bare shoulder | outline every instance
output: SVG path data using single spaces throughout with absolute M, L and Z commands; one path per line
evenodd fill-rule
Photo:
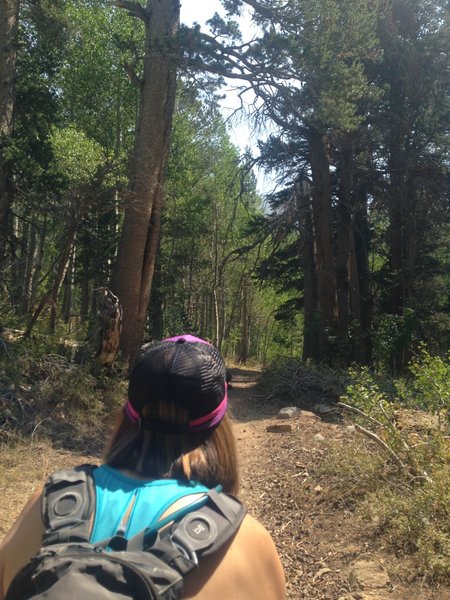
M 277 551 L 272 537 L 268 530 L 258 521 L 250 515 L 246 515 L 237 536 L 237 540 L 244 550 L 249 545 L 253 550 L 253 552 L 258 552 L 260 560 L 261 559 L 275 560 L 275 556 L 279 561 Z
M 253 517 L 246 515 L 237 533 L 229 544 L 211 557 L 202 560 L 197 571 L 188 575 L 185 582 L 185 591 L 184 598 L 192 600 L 206 600 L 213 597 L 224 598 L 233 598 L 233 600 L 252 600 L 257 597 L 263 600 L 284 600 L 286 596 L 284 573 L 279 556 L 270 533 Z
M 243 538 L 242 544 L 246 556 L 252 556 L 258 559 L 258 574 L 262 581 L 266 582 L 266 597 L 261 594 L 260 598 L 273 598 L 277 600 L 284 600 L 286 593 L 284 572 L 279 555 L 272 537 L 268 530 L 252 516 L 248 515 L 242 524 L 243 528 L 242 534 Z
M 0 599 L 2 598 L 15 574 L 21 569 L 38 550 L 41 545 L 41 541 L 44 530 L 41 518 L 41 510 L 42 494 L 39 492 L 32 496 L 25 506 L 0 546 Z

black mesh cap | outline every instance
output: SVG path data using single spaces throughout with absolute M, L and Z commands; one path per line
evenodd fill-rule
M 226 372 L 225 364 L 217 349 L 209 343 L 190 335 L 184 335 L 162 341 L 150 347 L 132 370 L 129 383 L 129 401 L 133 409 L 140 415 L 144 407 L 153 400 L 173 402 L 186 410 L 189 416 L 189 430 L 202 430 L 215 426 L 222 419 L 227 407 Z

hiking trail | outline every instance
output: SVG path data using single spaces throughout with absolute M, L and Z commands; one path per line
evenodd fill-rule
M 240 496 L 250 512 L 262 522 L 272 533 L 285 569 L 289 600 L 450 600 L 450 588 L 443 586 L 437 589 L 429 588 L 416 581 L 409 584 L 398 575 L 402 570 L 401 562 L 368 537 L 367 530 L 351 509 L 325 499 L 323 492 L 328 483 L 322 475 L 319 481 L 309 474 L 327 453 L 327 441 L 345 445 L 351 436 L 358 435 L 353 428 L 323 421 L 312 412 L 302 411 L 289 420 L 276 419 L 279 409 L 285 406 L 274 398 L 265 399 L 256 387 L 259 372 L 234 368 L 230 401 L 240 460 L 241 476 Z
M 313 413 L 301 411 L 288 420 L 276 419 L 283 402 L 274 397 L 266 398 L 257 387 L 259 371 L 246 368 L 233 368 L 229 397 L 234 429 L 237 441 L 241 475 L 240 496 L 250 513 L 260 520 L 273 535 L 285 569 L 289 600 L 450 600 L 449 587 L 431 588 L 416 581 L 409 583 L 401 577 L 402 563 L 382 547 L 379 541 L 370 539 L 368 531 L 352 509 L 339 502 L 329 502 L 330 494 L 323 494 L 327 481 L 322 477 L 318 480 L 310 474 L 328 452 L 327 443 L 348 444 L 355 431 L 342 425 L 323 421 Z M 55 469 L 85 462 L 99 463 L 98 442 L 106 433 L 102 423 L 91 423 L 91 455 L 54 447 L 50 443 L 31 440 L 29 445 L 20 445 L 14 448 L 2 447 L 0 457 L 0 540 L 4 536 L 30 495 L 41 487 L 46 476 Z M 72 436 L 76 439 L 77 433 L 74 429 Z

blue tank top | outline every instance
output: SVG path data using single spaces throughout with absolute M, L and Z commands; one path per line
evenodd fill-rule
M 194 482 L 183 482 L 169 479 L 165 480 L 144 481 L 133 479 L 106 465 L 102 465 L 93 471 L 96 490 L 96 506 L 94 524 L 90 539 L 92 543 L 98 542 L 117 534 L 129 538 L 156 522 L 172 503 L 186 495 L 210 491 L 204 485 Z

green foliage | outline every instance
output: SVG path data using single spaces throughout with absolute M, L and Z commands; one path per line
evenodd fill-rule
M 19 49 L 17 60 L 17 75 L 15 105 L 14 134 L 9 150 L 9 159 L 11 163 L 18 189 L 28 197 L 28 201 L 33 200 L 41 201 L 46 195 L 50 197 L 57 193 L 58 185 L 49 168 L 53 157 L 49 140 L 51 128 L 59 122 L 59 101 L 57 91 L 54 85 L 54 78 L 64 55 L 65 31 L 66 23 L 62 13 L 60 0 L 50 6 L 46 1 L 35 7 L 22 2 L 19 24 Z
M 325 457 L 316 466 L 314 473 L 320 483 L 321 477 L 325 477 L 327 481 L 327 499 L 335 506 L 344 506 L 348 509 L 353 510 L 366 498 L 368 494 L 374 493 L 380 488 L 380 482 L 392 475 L 387 471 L 384 457 L 379 453 L 368 452 L 366 440 L 358 438 L 354 440 L 349 438 L 349 444 L 329 444 Z
M 103 151 L 100 145 L 94 141 L 87 138 L 86 134 L 82 131 L 77 130 L 75 126 L 72 125 L 64 129 L 58 129 L 54 128 L 51 135 L 51 141 L 56 169 L 61 172 L 66 180 L 73 184 L 80 185 L 88 183 L 95 174 L 98 168 L 103 161 Z
M 448 349 L 448 181 L 444 156 L 448 156 L 448 95 L 441 89 L 448 77 L 443 72 L 444 40 L 449 35 L 442 15 L 446 9 L 445 2 L 333 2 L 326 0 L 309 0 L 284 4 L 271 2 L 256 10 L 265 30 L 258 52 L 263 57 L 269 55 L 279 70 L 277 93 L 264 95 L 264 111 L 277 125 L 277 133 L 262 148 L 261 162 L 269 169 L 276 172 L 281 182 L 312 178 L 312 189 L 319 190 L 327 187 L 313 171 L 311 163 L 311 129 L 319 132 L 324 142 L 323 172 L 331 177 L 331 190 L 324 202 L 330 210 L 330 224 L 316 214 L 313 233 L 321 240 L 320 227 L 329 229 L 324 234 L 334 242 L 336 273 L 332 261 L 327 266 L 331 286 L 334 274 L 339 288 L 337 298 L 347 297 L 342 269 L 348 282 L 358 273 L 360 307 L 340 301 L 335 307 L 338 333 L 319 325 L 316 337 L 332 348 L 319 353 L 323 357 L 340 355 L 338 360 L 371 360 L 372 349 L 375 363 L 396 374 L 404 369 L 418 341 L 423 338 L 438 353 Z M 337 254 L 341 240 L 341 217 L 347 215 L 353 224 L 354 249 L 358 268 L 345 266 Z M 290 233 L 299 231 L 293 210 L 273 214 Z M 317 266 L 323 258 L 317 246 L 317 255 L 308 259 L 316 286 L 307 298 L 317 297 Z M 315 330 L 317 310 L 312 319 L 307 315 L 306 331 Z M 281 73 L 291 75 L 288 86 L 281 80 Z M 301 298 L 303 288 L 299 284 L 296 295 Z M 274 253 L 272 266 L 278 258 Z
M 364 517 L 377 524 L 376 531 L 386 539 L 395 550 L 412 555 L 416 573 L 431 579 L 450 581 L 450 450 L 445 423 L 418 408 L 440 414 L 449 404 L 450 369 L 448 360 L 432 355 L 423 346 L 418 356 L 408 365 L 412 377 L 400 381 L 388 382 L 376 377 L 366 369 L 351 369 L 349 375 L 350 379 L 341 400 L 363 412 L 356 416 L 351 412 L 352 419 L 377 436 L 378 443 L 371 448 L 375 456 L 389 457 L 397 468 L 395 476 L 383 477 L 384 483 L 378 482 L 378 489 L 369 490 L 361 510 Z M 401 403 L 393 400 L 397 395 Z
M 143 35 L 143 23 L 127 15 L 126 11 L 115 8 L 108 2 L 92 2 L 88 0 L 81 0 L 75 3 L 67 2 L 65 6 L 65 13 L 68 24 L 68 38 L 65 49 L 65 61 L 58 73 L 57 84 L 62 91 L 61 100 L 64 121 L 67 125 L 74 124 L 90 138 L 95 140 L 103 147 L 105 154 L 110 156 L 130 151 L 133 140 L 138 91 L 129 81 L 124 65 L 139 65 L 136 57 L 141 51 Z M 140 67 L 136 66 L 136 75 L 140 74 Z
M 241 40 L 241 35 L 238 23 L 236 21 L 230 20 L 226 21 L 220 17 L 216 12 L 215 14 L 207 23 L 211 28 L 212 32 L 218 37 L 224 37 L 227 41 L 234 40 L 232 41 Z
M 382 389 L 380 378 L 371 373 L 368 367 L 353 367 L 348 370 L 349 380 L 346 386 L 345 392 L 341 398 L 342 401 L 363 411 L 368 415 L 380 421 L 381 423 L 386 424 L 391 421 L 395 408 L 391 398 L 386 389 Z
M 238 348 L 243 328 L 243 288 L 247 286 L 251 351 L 264 358 L 300 350 L 303 328 L 305 207 L 296 206 L 292 181 L 300 176 L 311 183 L 311 130 L 323 137 L 324 169 L 330 173 L 330 230 L 324 233 L 337 247 L 340 233 L 339 208 L 349 211 L 358 270 L 367 259 L 367 271 L 347 273 L 341 279 L 353 282 L 364 279 L 368 285 L 356 295 L 368 303 L 351 313 L 338 334 L 328 325 L 320 331 L 321 310 L 310 309 L 306 330 L 324 346 L 317 356 L 343 363 L 356 357 L 367 360 L 372 346 L 376 365 L 394 371 L 404 367 L 420 338 L 435 352 L 447 351 L 449 340 L 449 272 L 447 201 L 448 114 L 445 2 L 295 0 L 287 2 L 265 2 L 255 8 L 254 21 L 261 29 L 261 38 L 225 57 L 240 37 L 236 22 L 214 15 L 210 21 L 216 42 L 202 47 L 201 29 L 184 27 L 179 41 L 197 66 L 223 75 L 226 65 L 237 73 L 241 66 L 260 97 L 254 105 L 263 118 L 272 118 L 280 129 L 263 148 L 264 163 L 276 172 L 284 189 L 272 194 L 271 215 L 261 214 L 253 176 L 239 167 L 239 153 L 231 144 L 217 102 L 217 89 L 202 73 L 196 84 L 180 82 L 166 190 L 158 273 L 155 277 L 149 333 L 158 336 L 168 330 L 195 329 L 212 338 L 220 337 L 227 352 Z M 12 170 L 13 199 L 2 291 L 5 300 L 17 314 L 31 313 L 50 286 L 74 209 L 83 208 L 86 214 L 76 220 L 76 250 L 66 278 L 66 315 L 94 312 L 93 290 L 108 283 L 120 233 L 123 200 L 138 108 L 145 25 L 106 0 L 44 0 L 21 3 L 14 133 L 5 150 Z M 394 269 L 391 265 L 392 222 L 396 199 L 402 199 L 399 239 L 401 260 Z M 246 9 L 239 1 L 223 2 L 231 17 Z M 349 182 L 342 181 L 342 155 L 349 154 Z M 392 307 L 392 291 L 399 280 L 404 297 Z M 253 276 L 258 259 L 265 286 L 259 288 Z M 246 227 L 257 216 L 260 239 Z M 316 236 L 321 224 L 315 222 L 310 231 Z M 102 165 L 109 174 L 95 177 Z M 317 284 L 308 299 L 319 296 Z M 316 269 L 321 256 L 311 257 Z M 364 343 L 368 352 L 358 353 Z
M 415 442 L 414 435 L 415 422 L 419 429 L 424 427 L 439 437 L 443 429 L 440 419 L 428 418 L 420 411 L 411 414 L 404 412 L 404 408 L 421 409 L 442 416 L 443 410 L 449 406 L 448 397 L 448 388 L 450 384 L 450 373 L 448 362 L 439 357 L 431 356 L 423 347 L 420 357 L 410 363 L 411 378 L 391 381 L 371 373 L 367 367 L 350 368 L 349 377 L 345 391 L 341 398 L 343 402 L 362 411 L 359 422 L 366 426 L 372 427 L 377 434 L 398 456 L 405 466 L 415 476 L 426 473 L 434 456 L 440 456 L 442 450 L 438 442 L 436 446 L 432 438 L 425 444 Z M 404 429 L 403 420 L 407 424 Z
M 314 0 L 316 1 L 290 3 L 293 14 L 290 18 L 297 18 L 306 32 L 303 51 L 299 55 L 298 65 L 304 69 L 307 83 L 305 94 L 314 106 L 314 121 L 320 130 L 326 125 L 345 131 L 355 130 L 365 118 L 359 109 L 360 102 L 375 98 L 379 92 L 368 80 L 364 64 L 369 60 L 376 61 L 380 55 L 376 29 L 378 2 L 370 2 L 366 0 L 333 2 L 332 0 Z M 298 47 L 293 39 L 293 49 L 298 51 Z
M 430 354 L 425 345 L 421 345 L 417 356 L 410 361 L 409 366 L 409 372 L 413 375 L 411 379 L 401 385 L 400 392 L 400 396 L 404 403 L 415 408 L 419 408 L 437 414 L 449 409 L 450 405 L 450 350 L 446 357 L 434 356 Z
M 417 321 L 415 313 L 412 309 L 405 309 L 404 314 L 400 315 L 395 315 L 387 313 L 382 314 L 377 320 L 374 335 L 374 360 L 376 364 L 388 371 L 395 360 L 395 354 L 405 348 L 410 348 L 417 335 Z
M 222 352 L 233 353 L 239 350 L 242 337 L 242 302 L 245 293 L 251 321 L 251 354 L 256 353 L 261 331 L 266 319 L 260 292 L 253 283 L 250 275 L 254 267 L 257 249 L 245 237 L 248 220 L 255 214 L 259 200 L 256 194 L 254 176 L 241 164 L 237 149 L 231 145 L 224 121 L 219 111 L 216 97 L 208 91 L 201 92 L 188 80 L 181 80 L 179 86 L 167 175 L 158 271 L 155 278 L 150 310 L 151 319 L 150 334 L 155 337 L 176 331 L 195 331 L 208 338 L 222 344 Z
M 87 415 L 99 419 L 99 426 L 105 417 L 120 406 L 125 394 L 126 382 L 123 372 L 119 377 L 100 375 L 92 376 L 89 365 L 83 366 L 72 363 L 72 355 L 76 350 L 76 346 L 64 344 L 61 338 L 37 334 L 28 340 L 14 339 L 5 342 L 6 352 L 0 352 L 0 376 L 2 383 L 0 387 L 0 439 L 6 430 L 10 441 L 15 436 L 27 436 L 48 437 L 55 442 L 65 441 L 75 426 L 80 432 L 84 427 Z M 94 444 L 102 441 L 98 439 Z
M 450 581 L 450 468 L 448 464 L 444 464 L 433 472 L 433 480 L 411 488 L 397 489 L 385 486 L 369 495 L 361 508 L 361 515 L 377 523 L 376 531 L 384 537 L 395 551 L 412 555 L 415 574 L 424 577 L 429 580 Z

